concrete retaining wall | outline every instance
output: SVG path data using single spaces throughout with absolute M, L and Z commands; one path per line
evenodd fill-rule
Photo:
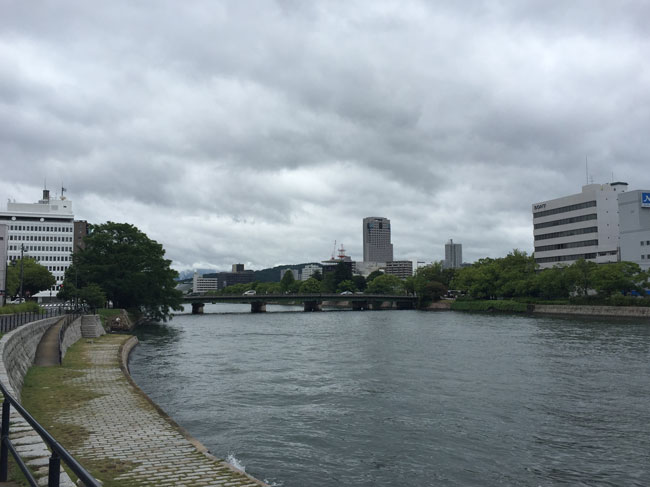
M 22 326 L 11 332 L 4 335 L 0 341 L 0 380 L 14 397 L 19 401 L 25 374 L 33 364 L 37 347 L 40 342 L 43 335 L 47 329 L 58 321 L 61 317 L 58 316 L 29 323 Z
M 544 305 L 536 304 L 533 312 L 537 314 L 577 315 L 586 316 L 619 317 L 647 318 L 650 319 L 650 307 L 606 306 L 583 306 L 561 305 Z
M 64 358 L 68 348 L 79 340 L 82 336 L 81 329 L 82 321 L 83 317 L 78 318 L 68 326 L 64 334 L 62 342 L 61 350 L 62 354 L 61 358 Z

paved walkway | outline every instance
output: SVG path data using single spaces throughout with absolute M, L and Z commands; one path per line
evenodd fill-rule
M 127 338 L 122 335 L 105 335 L 92 341 L 83 339 L 88 366 L 81 376 L 69 380 L 100 395 L 75 409 L 63 412 L 56 421 L 83 428 L 90 433 L 88 438 L 70 452 L 82 463 L 109 462 L 122 465 L 124 471 L 114 478 L 113 485 L 195 487 L 204 486 L 257 487 L 264 484 L 241 473 L 226 463 L 198 450 L 194 444 L 173 424 L 150 403 L 141 392 L 128 381 L 121 369 L 118 354 L 121 345 Z M 91 472 L 101 480 L 101 472 Z
M 59 334 L 63 324 L 63 318 L 59 322 L 50 327 L 43 336 L 37 348 L 34 360 L 34 365 L 49 367 L 59 365 Z

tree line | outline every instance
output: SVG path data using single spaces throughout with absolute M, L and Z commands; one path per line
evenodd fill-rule
M 533 256 L 516 249 L 503 258 L 483 258 L 470 266 L 456 270 L 451 284 L 453 288 L 464 291 L 474 299 L 527 298 L 545 300 L 566 299 L 572 296 L 586 296 L 596 293 L 598 297 L 607 299 L 617 295 L 643 295 L 648 284 L 650 273 L 642 270 L 638 264 L 630 262 L 619 262 L 600 265 L 590 261 L 578 260 L 574 264 L 538 270 Z

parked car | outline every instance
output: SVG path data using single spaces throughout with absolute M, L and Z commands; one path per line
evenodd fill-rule
M 341 295 L 351 295 L 354 293 L 350 291 L 344 291 L 339 294 Z
M 254 290 L 248 290 L 243 293 L 243 296 L 252 296 L 256 295 L 256 291 Z

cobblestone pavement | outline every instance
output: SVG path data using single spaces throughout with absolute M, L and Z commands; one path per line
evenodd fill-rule
M 101 395 L 85 403 L 79 408 L 66 412 L 56 419 L 60 422 L 82 427 L 90 433 L 88 439 L 71 452 L 80 462 L 109 461 L 123 465 L 125 471 L 115 478 L 117 485 L 140 486 L 160 486 L 191 487 L 198 486 L 257 487 L 264 484 L 237 471 L 226 463 L 201 452 L 142 395 L 125 377 L 120 367 L 118 354 L 120 346 L 125 340 L 124 335 L 107 335 L 83 344 L 88 350 L 89 365 L 82 376 L 70 381 Z M 97 477 L 101 480 L 101 473 L 97 473 Z

